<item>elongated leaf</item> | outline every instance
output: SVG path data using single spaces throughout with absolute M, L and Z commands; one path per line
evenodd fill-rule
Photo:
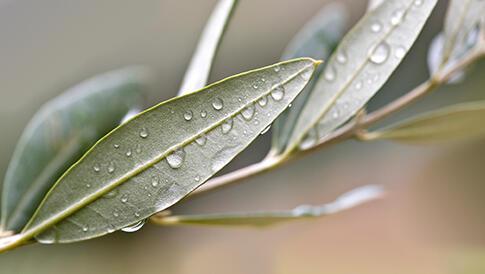
M 214 58 L 227 26 L 237 3 L 237 0 L 220 0 L 214 9 L 205 27 L 189 66 L 184 77 L 181 87 L 177 95 L 182 95 L 192 91 L 197 90 L 205 86 L 207 82 Z
M 192 191 L 224 166 L 250 143 L 280 114 L 305 86 L 319 63 L 305 57 L 237 75 L 211 85 L 199 91 L 169 100 L 144 111 L 103 138 L 74 165 L 65 173 L 50 191 L 23 232 L 24 237 L 35 236 L 42 243 L 78 241 L 103 235 L 137 222 L 172 205 Z
M 343 4 L 336 2 L 325 6 L 319 11 L 317 15 L 310 20 L 296 35 L 292 40 L 285 51 L 281 59 L 283 60 L 300 57 L 311 57 L 317 59 L 325 60 L 333 51 L 342 37 L 346 27 L 348 19 L 348 13 Z M 277 153 L 283 152 L 300 113 L 314 87 L 315 82 L 320 76 L 323 69 L 321 65 L 309 83 L 292 104 L 292 107 L 284 111 L 273 124 L 272 141 L 272 150 Z
M 245 213 L 232 213 L 218 214 L 196 215 L 162 216 L 151 219 L 154 223 L 162 225 L 199 225 L 222 226 L 256 226 L 261 227 L 268 226 L 290 221 L 328 216 L 373 200 L 382 197 L 384 191 L 380 186 L 370 185 L 355 189 L 343 195 L 333 202 L 326 204 L 317 206 L 303 205 L 297 207 L 292 210 L 284 211 L 261 212 Z
M 441 68 L 441 64 L 443 55 L 444 45 L 444 34 L 440 33 L 433 39 L 430 45 L 428 52 L 427 61 L 429 70 L 431 75 L 438 73 Z M 465 78 L 465 74 L 462 70 L 461 72 L 455 73 L 452 78 L 448 82 L 449 84 L 453 84 L 461 82 Z
M 17 231 L 24 226 L 48 190 L 67 168 L 71 165 L 98 139 L 117 126 L 125 114 L 131 109 L 140 107 L 144 77 L 144 72 L 139 68 L 128 68 L 98 76 L 80 84 L 45 104 L 28 124 L 21 137 L 16 147 L 5 177 L 2 198 L 2 229 Z
M 368 133 L 363 137 L 370 140 L 377 139 L 388 139 L 401 142 L 412 143 L 426 143 L 440 141 L 445 141 L 466 139 L 481 138 L 485 138 L 485 128 L 482 124 L 485 114 L 485 100 L 479 102 L 465 103 L 447 107 L 430 112 L 425 113 L 396 124 L 380 131 Z
M 440 65 L 445 66 L 453 63 L 464 55 L 471 48 L 477 43 L 481 26 L 481 21 L 485 14 L 485 2 L 481 0 L 450 0 L 444 26 L 444 42 Z
M 363 107 L 389 78 L 413 44 L 434 7 L 437 0 L 387 0 L 372 11 L 366 14 L 346 36 L 330 59 L 324 71 L 324 76 L 319 79 L 302 112 L 292 133 L 287 151 L 291 151 L 299 145 L 303 147 L 311 146 L 320 138 L 328 134 L 347 121 Z M 303 141 L 306 134 L 308 138 Z

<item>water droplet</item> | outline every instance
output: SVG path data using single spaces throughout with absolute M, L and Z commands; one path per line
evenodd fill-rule
M 185 152 L 183 149 L 183 148 L 175 151 L 166 157 L 167 162 L 171 168 L 176 169 L 181 167 L 184 161 L 185 157 Z
M 90 229 L 86 226 L 83 226 L 82 229 L 83 232 L 86 232 Z
M 114 172 L 116 168 L 115 164 L 114 162 L 110 162 L 107 169 L 108 173 L 110 173 L 110 174 Z
M 205 135 L 200 135 L 199 137 L 195 139 L 195 141 L 198 145 L 202 146 L 206 144 L 207 138 Z
M 141 145 L 137 144 L 135 148 L 136 153 L 141 153 L 142 151 Z
M 345 64 L 347 61 L 347 57 L 346 53 L 342 50 L 337 54 L 336 58 L 338 63 L 343 64 Z
M 336 77 L 336 72 L 334 67 L 330 65 L 328 66 L 327 66 L 325 70 L 324 77 L 327 81 L 334 81 Z
M 115 217 L 119 217 L 119 213 L 115 211 L 114 213 L 113 211 L 113 216 Z
M 405 56 L 406 52 L 406 49 L 402 46 L 398 46 L 395 51 L 395 56 L 400 59 L 401 59 Z
M 110 224 L 107 228 L 107 232 L 110 233 L 114 232 L 115 230 L 115 228 L 111 225 Z
M 394 11 L 391 16 L 390 23 L 394 26 L 395 26 L 401 23 L 403 19 L 404 13 L 405 15 L 404 10 L 400 9 Z
M 223 107 L 223 103 L 222 99 L 218 98 L 216 98 L 212 103 L 213 108 L 216 110 L 221 110 Z
M 186 121 L 190 121 L 191 120 L 193 116 L 193 112 L 189 110 L 190 111 L 186 111 L 184 114 L 184 118 Z
M 120 199 L 122 203 L 126 203 L 128 200 L 128 196 L 125 194 L 121 196 L 121 199 Z
M 332 113 L 332 118 L 336 119 L 339 118 L 339 114 L 338 110 L 333 110 Z
M 151 185 L 154 187 L 158 186 L 159 182 L 159 180 L 158 176 L 155 175 L 153 176 L 152 177 Z
M 225 121 L 224 122 L 221 126 L 222 133 L 225 134 L 229 133 L 231 130 L 233 126 L 233 119 L 230 118 Z
M 261 135 L 265 134 L 266 133 L 270 130 L 271 126 L 272 125 L 269 125 L 264 129 L 263 130 L 261 133 Z
M 258 85 L 256 83 L 251 86 L 255 89 L 258 89 Z
M 136 212 L 134 213 L 135 217 L 140 217 L 140 213 L 138 212 Z
M 267 81 L 266 80 L 265 78 L 261 78 L 261 80 L 263 83 Z
M 382 25 L 381 23 L 376 21 L 377 22 L 372 23 L 371 26 L 371 31 L 375 33 L 377 33 L 381 31 L 382 29 Z
M 86 188 L 90 188 L 91 186 L 92 185 L 88 183 L 87 185 L 86 183 Z
M 201 181 L 200 180 L 200 178 L 197 174 L 197 176 L 195 176 L 194 180 L 197 182 Z
M 421 6 L 423 4 L 423 0 L 415 0 L 414 3 L 415 6 Z
M 274 67 L 274 71 L 277 72 L 279 72 L 281 68 L 280 67 L 279 65 L 278 65 Z
M 275 101 L 279 101 L 283 99 L 285 90 L 284 91 L 284 87 L 281 85 L 277 85 L 279 86 L 274 87 L 272 91 L 271 92 L 271 96 Z
M 93 170 L 96 172 L 99 172 L 100 170 L 100 166 L 96 164 L 96 165 L 93 166 Z
M 258 101 L 258 104 L 262 107 L 266 106 L 268 101 L 268 100 L 266 96 L 261 97 Z
M 305 69 L 302 73 L 301 75 L 302 79 L 307 80 L 309 80 L 313 74 L 313 70 L 309 68 L 307 69 Z
M 203 111 L 200 112 L 200 116 L 203 118 L 206 118 L 207 116 L 207 112 L 203 110 Z
M 355 85 L 355 89 L 359 90 L 363 87 L 363 83 L 360 79 Z
M 131 157 L 132 153 L 132 152 L 133 151 L 129 150 L 124 154 L 128 157 Z
M 113 145 L 115 149 L 117 149 L 121 146 L 119 144 L 115 144 Z
M 380 64 L 384 63 L 387 59 L 389 55 L 390 50 L 390 46 L 385 42 L 381 42 L 375 47 L 371 49 L 370 56 L 370 61 L 376 64 Z
M 141 229 L 145 223 L 145 220 L 142 220 L 138 222 L 129 226 L 122 228 L 121 230 L 124 232 L 130 233 L 135 232 Z
M 247 120 L 251 120 L 254 115 L 255 111 L 255 108 L 253 104 L 250 105 L 243 109 L 241 113 L 244 119 Z
M 147 129 L 146 128 L 142 128 L 139 134 L 141 136 L 139 137 L 146 138 L 147 138 L 149 134 Z

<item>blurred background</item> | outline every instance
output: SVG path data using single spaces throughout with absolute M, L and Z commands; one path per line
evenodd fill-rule
M 422 146 L 406 146 L 387 142 L 361 143 L 349 141 L 319 152 L 266 174 L 249 179 L 243 183 L 184 202 L 173 208 L 175 213 L 200 213 L 270 209 L 288 209 L 301 204 L 317 204 L 331 201 L 337 196 L 357 186 L 368 184 L 386 185 L 389 193 L 385 198 L 331 217 L 285 224 L 268 229 L 191 227 L 167 228 L 147 225 L 137 233 L 116 233 L 99 239 L 67 245 L 31 245 L 0 255 L 0 273 L 120 273 L 260 273 L 283 274 L 289 273 L 386 274 L 485 273 L 485 198 L 485 140 L 479 142 Z M 0 177 L 3 177 L 15 145 L 25 125 L 42 104 L 71 86 L 91 76 L 127 65 L 142 64 L 154 70 L 151 92 L 147 96 L 147 107 L 175 95 L 200 33 L 217 0 L 182 1 L 158 0 L 0 0 Z M 236 73 L 276 62 L 288 42 L 301 26 L 330 0 L 246 0 L 240 2 L 217 57 L 211 82 Z M 447 1 L 439 1 L 437 8 L 413 49 L 386 85 L 370 104 L 371 110 L 406 92 L 427 78 L 426 54 L 430 40 L 440 31 Z M 418 112 L 457 102 L 485 99 L 483 72 L 485 68 L 483 62 L 476 66 L 463 83 L 445 87 L 385 122 L 405 117 Z M 226 168 L 224 172 L 261 160 L 269 148 L 270 134 L 265 134 Z M 366 0 L 343 0 L 349 10 L 353 23 L 365 12 Z

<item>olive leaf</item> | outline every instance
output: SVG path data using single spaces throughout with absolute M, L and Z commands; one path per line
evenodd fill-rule
M 237 4 L 237 0 L 220 0 L 214 9 L 204 29 L 194 54 L 185 75 L 180 89 L 177 95 L 182 95 L 192 91 L 197 90 L 205 86 L 207 82 L 214 58 L 228 24 L 232 16 L 234 10 Z
M 287 153 L 293 150 L 298 146 L 305 148 L 314 145 L 320 138 L 325 136 L 347 121 L 361 109 L 373 96 L 387 80 L 400 63 L 413 44 L 434 7 L 437 0 L 387 0 L 375 9 L 365 15 L 357 24 L 343 39 L 336 51 L 329 60 L 322 77 L 318 81 L 303 110 L 300 115 L 290 138 Z
M 325 60 L 333 51 L 342 37 L 346 28 L 349 15 L 343 4 L 337 2 L 324 6 L 295 36 L 284 51 L 281 60 L 307 56 L 317 59 Z M 320 76 L 324 67 L 320 66 L 314 76 L 309 83 L 292 104 L 292 107 L 287 109 L 278 117 L 273 124 L 272 139 L 272 151 L 275 153 L 281 153 L 285 148 L 291 133 L 301 111 L 314 87 L 316 81 Z
M 384 129 L 373 132 L 365 133 L 361 136 L 364 140 L 387 139 L 400 142 L 409 143 L 427 143 L 431 142 L 481 138 L 485 137 L 485 128 L 481 124 L 485 115 L 485 100 L 479 102 L 463 103 L 428 112 L 390 126 Z
M 221 226 L 253 226 L 262 227 L 279 224 L 285 222 L 297 220 L 316 218 L 331 215 L 376 199 L 382 197 L 384 193 L 382 186 L 372 185 L 360 187 L 344 194 L 338 198 L 333 202 L 327 204 L 315 206 L 307 205 L 302 205 L 297 207 L 292 210 L 263 212 L 239 213 L 208 214 L 204 215 L 157 216 L 152 217 L 151 221 L 156 224 L 168 226 L 181 225 L 198 225 Z
M 75 164 L 60 178 L 49 192 L 21 234 L 23 239 L 35 236 L 38 241 L 45 243 L 78 241 L 104 235 L 144 219 L 174 204 L 195 189 L 224 166 L 256 138 L 291 102 L 305 86 L 319 63 L 310 58 L 300 58 L 233 76 L 195 92 L 163 102 L 139 114 L 101 139 Z
M 465 55 L 479 40 L 479 35 L 483 18 L 485 15 L 485 2 L 480 0 L 450 0 L 444 25 L 444 42 L 441 59 L 440 66 L 446 66 L 452 64 Z
M 146 77 L 143 69 L 131 67 L 103 74 L 83 82 L 45 104 L 35 115 L 25 129 L 16 147 L 5 177 L 2 196 L 2 211 L 1 230 L 9 230 L 18 231 L 25 225 L 48 190 L 65 171 L 71 165 L 91 146 L 100 138 L 117 126 L 130 109 L 141 107 L 143 83 Z

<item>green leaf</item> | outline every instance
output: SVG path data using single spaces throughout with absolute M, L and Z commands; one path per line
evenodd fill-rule
M 323 7 L 296 35 L 292 40 L 285 51 L 281 59 L 283 60 L 300 57 L 311 57 L 317 59 L 325 60 L 333 52 L 344 33 L 347 23 L 349 15 L 343 4 L 336 2 Z M 272 139 L 272 148 L 273 152 L 280 153 L 285 149 L 286 145 L 300 113 L 314 87 L 315 82 L 320 76 L 323 69 L 321 65 L 309 83 L 292 104 L 292 107 L 284 111 L 273 124 Z
M 481 0 L 450 0 L 444 26 L 444 42 L 441 59 L 440 66 L 445 67 L 455 62 L 465 55 L 470 49 L 474 47 L 479 39 L 479 35 L 483 18 L 485 13 L 485 2 Z
M 190 63 L 185 75 L 180 89 L 177 95 L 182 95 L 192 91 L 197 90 L 205 86 L 207 83 L 212 64 L 221 41 L 237 3 L 237 0 L 220 0 L 214 9 L 203 31 L 195 52 Z
M 318 81 L 315 87 L 299 117 L 289 142 L 287 153 L 293 150 L 298 146 L 305 148 L 313 145 L 321 138 L 327 135 L 347 121 L 361 109 L 373 96 L 387 80 L 400 63 L 413 44 L 434 7 L 437 0 L 387 0 L 372 11 L 366 14 L 346 36 L 330 59 L 321 78 Z
M 411 143 L 427 143 L 439 141 L 444 141 L 481 138 L 485 137 L 485 128 L 481 124 L 485 115 L 485 100 L 479 102 L 475 102 L 458 104 L 422 114 L 391 126 L 385 129 L 363 134 L 363 139 L 367 140 L 384 139 L 388 139 L 400 142 Z
M 209 214 L 203 215 L 158 216 L 156 215 L 151 220 L 156 224 L 169 226 L 180 225 L 198 225 L 221 226 L 253 226 L 262 227 L 279 224 L 284 222 L 328 216 L 376 199 L 382 197 L 384 191 L 380 186 L 370 185 L 355 189 L 343 195 L 333 202 L 319 206 L 303 205 L 297 207 L 292 210 L 282 211 L 242 213 Z
M 142 85 L 145 73 L 139 68 L 127 68 L 97 76 L 78 85 L 45 104 L 35 115 L 25 129 L 16 147 L 5 177 L 2 196 L 2 230 L 11 230 L 18 231 L 24 226 L 33 213 L 48 190 L 65 171 L 71 165 L 91 146 L 101 137 L 117 126 L 130 109 L 139 108 L 142 100 Z
M 112 232 L 144 219 L 174 204 L 199 186 L 223 167 L 249 144 L 280 114 L 305 86 L 312 75 L 318 62 L 307 58 L 301 58 L 240 74 L 210 85 L 202 90 L 169 100 L 142 112 L 101 139 L 75 164 L 61 177 L 50 191 L 22 233 L 24 239 L 34 236 L 42 243 L 70 242 L 93 238 Z

